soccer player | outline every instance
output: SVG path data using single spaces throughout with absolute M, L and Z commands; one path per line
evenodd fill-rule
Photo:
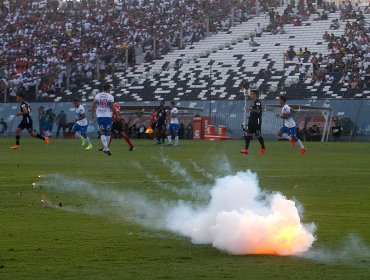
M 123 118 L 122 118 L 120 105 L 116 103 L 114 103 L 113 106 L 113 112 L 112 117 L 113 119 L 112 132 L 114 132 L 121 135 L 125 141 L 126 141 L 129 146 L 129 151 L 133 151 L 135 148 L 132 143 L 130 139 L 126 133 L 125 134 L 123 123 Z M 109 146 L 112 140 L 112 138 L 110 138 L 110 141 L 108 145 Z
M 83 106 L 82 107 L 81 102 L 79 99 L 75 99 L 74 102 L 75 109 L 76 115 L 76 121 L 73 127 L 72 126 L 72 131 L 75 132 L 75 137 L 76 137 L 82 140 L 82 146 L 83 146 L 87 143 L 87 147 L 84 149 L 89 150 L 93 148 L 90 139 L 87 135 L 88 122 L 87 122 L 85 110 Z
M 28 133 L 33 137 L 39 138 L 40 139 L 44 141 L 47 146 L 49 143 L 49 138 L 45 136 L 45 137 L 37 133 L 33 130 L 33 123 L 32 119 L 30 115 L 31 111 L 31 108 L 29 104 L 24 100 L 24 96 L 22 93 L 18 93 L 16 99 L 18 100 L 16 101 L 20 103 L 20 111 L 15 114 L 18 116 L 22 116 L 23 118 L 21 122 L 19 124 L 16 130 L 16 145 L 11 147 L 12 150 L 18 150 L 20 147 L 20 134 L 23 129 L 27 129 Z
M 160 103 L 156 116 L 157 119 L 156 120 L 155 130 L 157 137 L 157 144 L 164 144 L 164 143 L 166 136 L 166 123 L 167 111 L 164 106 L 165 105 L 165 101 L 161 100 Z
M 278 133 L 278 136 L 283 138 L 289 140 L 292 146 L 294 147 L 297 142 L 300 147 L 300 153 L 303 154 L 307 151 L 306 150 L 303 144 L 300 139 L 296 136 L 296 124 L 293 118 L 292 117 L 291 109 L 286 103 L 287 101 L 286 96 L 280 94 L 279 99 L 279 104 L 282 108 L 282 114 L 277 114 L 276 117 L 284 119 L 283 120 L 283 126 Z
M 103 152 L 110 156 L 111 154 L 110 150 L 108 146 L 111 137 L 112 121 L 112 114 L 114 109 L 113 107 L 114 101 L 114 97 L 110 93 L 111 89 L 111 85 L 105 84 L 103 88 L 103 92 L 97 94 L 95 97 L 92 105 L 91 118 L 93 120 L 95 116 L 95 109 L 99 128 L 101 141 L 103 145 Z
M 169 146 L 172 145 L 172 135 L 174 135 L 175 141 L 175 146 L 178 146 L 179 142 L 178 129 L 179 131 L 179 122 L 177 117 L 178 115 L 178 111 L 176 107 L 176 102 L 174 101 L 172 101 L 170 105 L 171 110 L 170 113 L 170 120 L 168 130 L 168 137 L 167 135 L 168 140 L 168 144 Z
M 250 98 L 251 96 L 252 102 L 250 108 L 245 108 L 245 110 L 249 110 L 250 112 L 249 118 L 246 130 L 244 135 L 245 143 L 245 149 L 240 150 L 241 153 L 248 154 L 249 152 L 249 145 L 252 138 L 253 134 L 256 136 L 260 143 L 261 147 L 259 154 L 262 155 L 265 153 L 266 149 L 264 142 L 264 140 L 261 134 L 262 112 L 262 105 L 259 99 L 258 100 L 259 93 L 258 91 L 253 89 L 250 93 Z

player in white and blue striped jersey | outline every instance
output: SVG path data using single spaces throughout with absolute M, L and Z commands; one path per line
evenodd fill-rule
M 84 149 L 88 150 L 93 148 L 90 139 L 87 135 L 88 122 L 86 116 L 86 112 L 79 99 L 75 99 L 74 101 L 75 111 L 76 112 L 75 123 L 72 129 L 73 132 L 75 132 L 75 137 L 76 137 L 82 140 L 82 146 L 84 146 L 87 142 L 87 147 Z

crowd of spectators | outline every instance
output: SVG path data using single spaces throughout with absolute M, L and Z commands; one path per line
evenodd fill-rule
M 294 26 L 298 26 L 302 25 L 302 22 L 308 20 L 311 14 L 317 12 L 313 5 L 314 1 L 310 0 L 305 1 L 301 0 L 297 2 L 297 5 L 292 4 L 288 4 L 281 15 L 273 9 L 270 9 L 266 16 L 270 18 L 269 24 L 266 29 L 266 31 L 275 34 L 285 34 L 286 32 L 284 28 L 284 24 L 291 24 Z
M 18 91 L 35 92 L 36 84 L 39 91 L 39 98 L 46 97 L 51 92 L 58 94 L 68 84 L 79 86 L 86 82 L 103 77 L 118 67 L 124 67 L 126 60 L 126 49 L 128 49 L 128 61 L 131 66 L 135 65 L 135 52 L 142 52 L 145 61 L 149 62 L 154 58 L 166 53 L 175 48 L 182 48 L 184 44 L 198 41 L 206 36 L 206 32 L 215 32 L 229 28 L 231 24 L 231 6 L 234 7 L 234 21 L 245 21 L 253 13 L 267 10 L 269 0 L 255 0 L 251 1 L 235 0 L 226 1 L 222 0 L 94 0 L 77 1 L 39 0 L 34 1 L 22 0 L 5 0 L 0 3 L 0 28 L 2 36 L 0 38 L 0 92 L 7 88 L 11 97 L 15 96 Z
M 305 78 L 307 70 L 307 63 L 311 64 L 312 70 L 312 83 L 316 83 L 328 85 L 335 83 L 345 84 L 350 89 L 359 89 L 370 88 L 370 39 L 369 35 L 370 29 L 370 25 L 366 21 L 364 15 L 370 13 L 368 7 L 362 8 L 357 3 L 353 5 L 351 1 L 343 2 L 337 7 L 332 4 L 323 4 L 324 9 L 322 13 L 340 11 L 340 19 L 334 19 L 329 28 L 333 30 L 338 29 L 341 25 L 345 25 L 345 31 L 343 35 L 337 36 L 327 31 L 323 35 L 323 40 L 327 43 L 328 49 L 328 53 L 323 55 L 312 52 L 306 49 L 296 52 L 291 46 L 286 53 L 287 60 L 291 61 L 297 58 L 299 62 L 294 70 L 295 73 L 300 73 L 301 78 Z
M 323 82 L 327 84 L 331 84 L 335 81 L 345 84 L 351 89 L 357 89 L 370 88 L 370 39 L 368 35 L 369 31 L 369 24 L 365 21 L 364 12 L 356 3 L 353 7 L 352 2 L 343 2 L 338 6 L 341 13 L 340 19 L 345 26 L 345 33 L 339 37 L 332 34 L 324 33 L 323 38 L 328 44 L 329 55 L 322 56 L 322 61 L 318 60 L 317 64 L 322 63 L 318 65 L 313 64 L 314 68 L 314 80 Z

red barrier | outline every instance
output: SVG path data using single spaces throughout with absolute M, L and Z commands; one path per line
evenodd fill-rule
M 222 125 L 219 125 L 218 128 L 218 136 L 225 137 L 227 133 L 227 127 Z
M 213 125 L 207 125 L 206 130 L 206 131 L 205 135 L 210 136 L 216 135 L 215 134 L 215 126 Z

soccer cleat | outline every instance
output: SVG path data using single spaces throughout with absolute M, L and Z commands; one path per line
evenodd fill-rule
M 129 151 L 131 151 L 135 150 L 135 147 L 133 146 L 129 148 Z
M 49 143 L 49 137 L 47 136 L 45 136 L 44 139 L 45 144 L 48 145 Z
M 112 155 L 109 149 L 107 150 L 103 150 L 105 154 L 108 154 L 106 155 L 111 156 Z
M 305 148 L 301 148 L 300 150 L 300 154 L 304 154 L 306 151 L 306 149 Z
M 295 148 L 295 141 L 293 137 L 292 136 L 290 142 L 293 148 L 294 146 Z
M 85 150 L 89 150 L 93 148 L 93 146 L 91 144 L 89 145 L 85 148 Z
M 249 152 L 249 150 L 245 149 L 243 149 L 239 151 L 241 152 L 239 153 L 248 154 Z
M 102 151 L 104 150 L 104 148 L 100 148 L 97 150 Z
M 82 143 L 82 147 L 83 146 L 87 143 L 86 142 L 85 138 L 83 138 L 81 139 Z
M 261 148 L 259 154 L 259 155 L 263 155 L 265 153 L 266 149 L 266 146 L 265 148 Z
M 18 150 L 20 147 L 20 145 L 15 145 L 11 147 L 9 148 L 13 150 Z

